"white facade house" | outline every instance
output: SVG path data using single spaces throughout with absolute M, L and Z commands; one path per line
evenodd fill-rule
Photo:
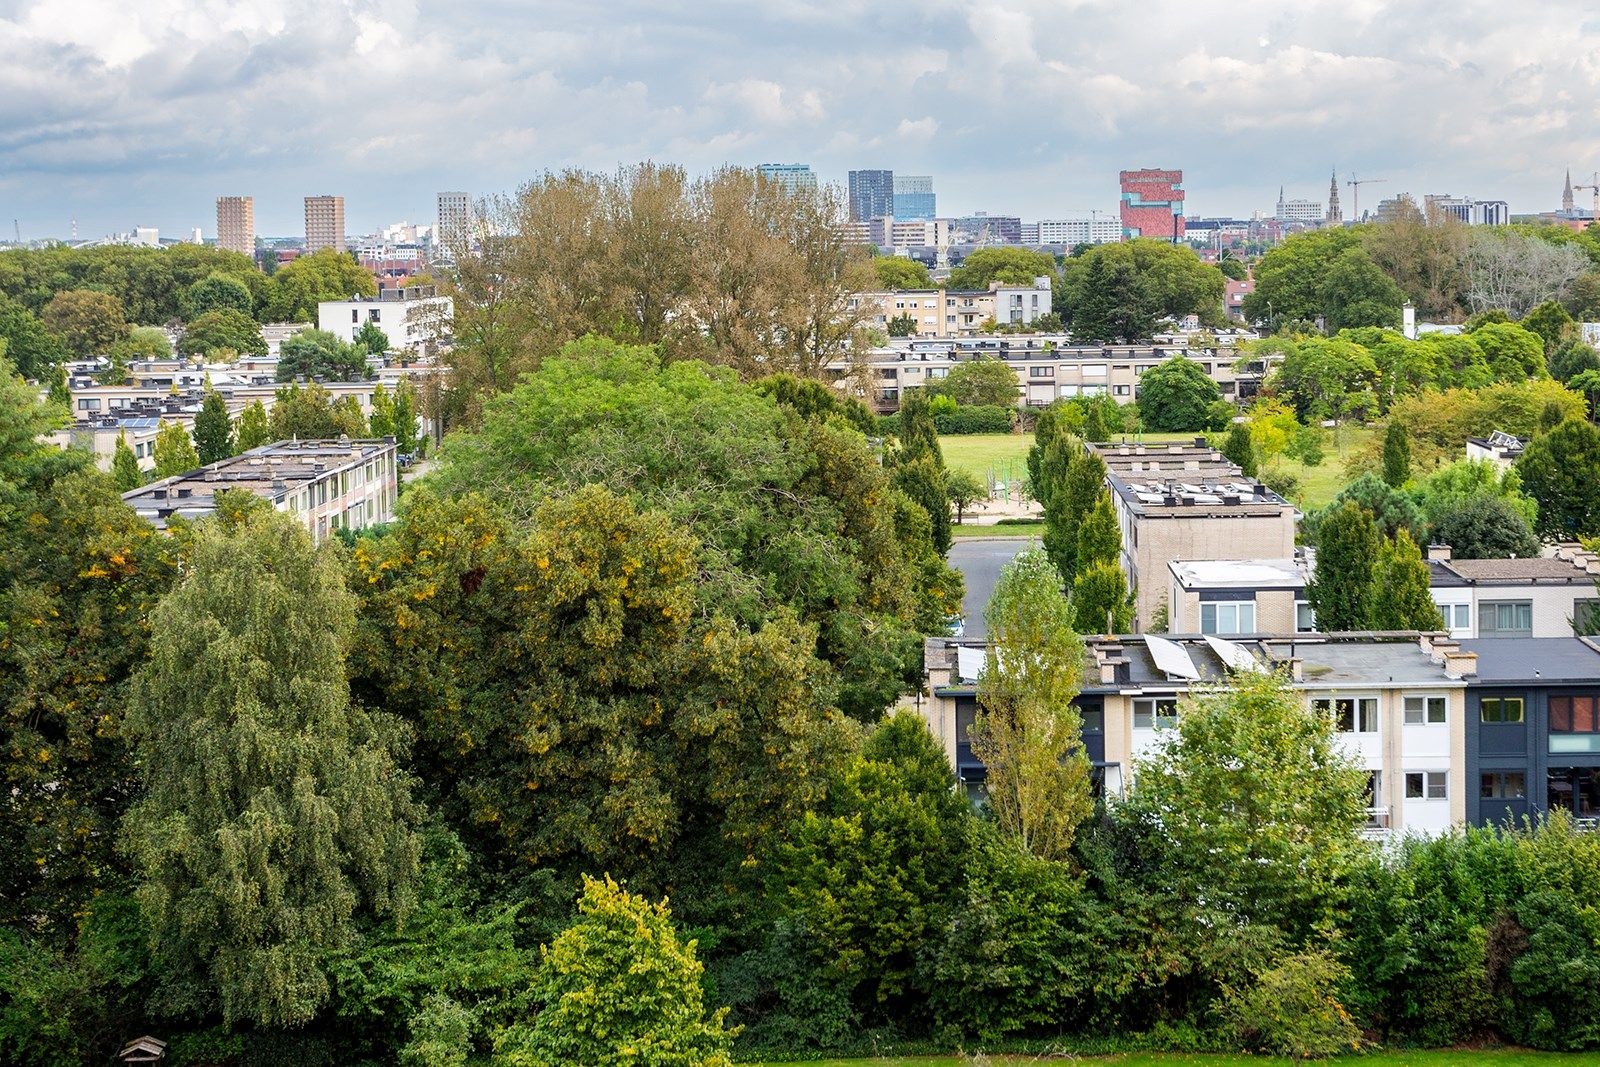
M 352 340 L 365 323 L 371 322 L 384 332 L 394 349 L 409 349 L 420 354 L 429 344 L 447 339 L 453 314 L 453 304 L 450 298 L 439 296 L 431 285 L 381 291 L 376 298 L 357 297 L 349 300 L 320 302 L 318 308 L 318 328 L 334 334 L 344 340 Z
M 1060 244 L 1071 246 L 1082 244 L 1100 244 L 1119 243 L 1122 238 L 1121 218 L 1117 214 L 1108 212 L 1103 216 L 1094 216 L 1079 218 L 1041 219 L 1038 223 L 1038 242 L 1042 244 Z

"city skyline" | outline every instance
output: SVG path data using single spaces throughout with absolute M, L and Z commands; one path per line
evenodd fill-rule
M 941 217 L 984 211 L 1036 219 L 1116 210 L 1118 171 L 1151 167 L 1184 170 L 1189 216 L 1242 216 L 1271 210 L 1281 184 L 1292 198 L 1325 199 L 1329 168 L 1387 179 L 1380 191 L 1506 199 L 1516 213 L 1556 209 L 1566 169 L 1580 182 L 1600 167 L 1600 136 L 1590 120 L 1600 69 L 1584 62 L 1600 26 L 1579 3 L 1530 4 L 1513 29 L 1481 3 L 1442 19 L 1412 4 L 1316 5 L 1302 12 L 1241 11 L 1212 3 L 1166 4 L 1132 13 L 1094 3 L 931 4 L 907 14 L 847 2 L 767 5 L 618 3 L 603 11 L 557 0 L 527 10 L 487 1 L 435 16 L 410 5 L 355 2 L 332 9 L 295 0 L 213 16 L 187 0 L 114 7 L 95 0 L 20 0 L 0 22 L 7 62 L 0 66 L 0 224 L 29 238 L 67 235 L 72 218 L 85 238 L 145 225 L 171 235 L 213 231 L 217 196 L 253 195 L 259 235 L 295 235 L 305 196 L 332 190 L 346 198 L 351 233 L 367 233 L 400 219 L 431 223 L 437 190 L 510 191 L 540 171 L 571 166 L 605 170 L 651 157 L 700 173 L 725 163 L 808 162 L 823 182 L 842 186 L 852 168 L 934 176 Z

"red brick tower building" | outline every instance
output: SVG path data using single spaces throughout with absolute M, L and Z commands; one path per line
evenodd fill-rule
M 1120 213 L 1124 239 L 1143 237 L 1175 242 L 1184 236 L 1183 202 L 1185 197 L 1182 170 L 1141 169 L 1120 172 Z

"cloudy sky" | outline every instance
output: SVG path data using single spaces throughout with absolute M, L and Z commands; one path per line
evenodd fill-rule
M 25 237 L 63 235 L 74 215 L 84 236 L 154 224 L 173 237 L 197 225 L 213 235 L 215 195 L 253 194 L 260 234 L 300 231 L 302 195 L 343 193 L 352 233 L 403 219 L 431 221 L 435 190 L 506 191 L 545 168 L 608 168 L 649 157 L 701 170 L 726 162 L 809 161 L 826 182 L 860 166 L 934 175 L 941 215 L 983 210 L 1032 218 L 1115 208 L 1119 167 L 1182 167 L 1192 216 L 1270 211 L 1281 182 L 1294 195 L 1325 199 L 1330 168 L 1390 180 L 1364 189 L 1364 199 L 1403 190 L 1508 199 L 1517 212 L 1557 207 L 1563 168 L 1588 175 L 1600 165 L 1600 12 L 1589 2 L 1443 0 L 1271 3 L 1204 0 L 1017 0 L 893 3 L 864 0 L 383 0 L 280 0 L 274 4 L 181 0 L 0 0 L 0 225 L 18 219 Z

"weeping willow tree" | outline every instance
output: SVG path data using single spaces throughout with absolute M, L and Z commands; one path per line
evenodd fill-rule
M 140 878 L 138 894 L 166 980 L 160 1006 L 177 1014 L 221 1012 L 228 1021 L 247 1020 L 266 1027 L 307 1023 L 329 996 L 325 953 L 351 940 L 356 913 L 404 911 L 419 862 L 408 779 L 395 765 L 401 734 L 393 721 L 351 705 L 343 660 L 354 624 L 354 603 L 332 553 L 314 550 L 306 531 L 287 517 L 258 507 L 203 523 L 194 533 L 187 576 L 153 611 L 150 657 L 136 678 L 127 722 L 141 770 L 144 794 L 125 820 L 126 845 Z

